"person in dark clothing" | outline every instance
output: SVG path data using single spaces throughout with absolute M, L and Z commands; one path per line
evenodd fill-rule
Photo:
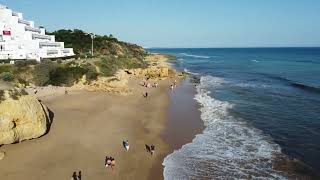
M 153 155 L 155 151 L 155 146 L 153 144 L 150 146 L 151 154 L 152 155 Z
M 74 172 L 73 173 L 71 180 L 78 180 L 77 174 L 78 173 Z

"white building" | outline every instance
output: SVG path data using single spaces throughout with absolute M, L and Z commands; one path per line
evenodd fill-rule
M 45 34 L 45 29 L 41 28 L 35 27 L 33 21 L 24 20 L 22 13 L 15 12 L 5 6 L 0 4 L 0 59 L 9 59 L 13 60 L 24 59 L 35 59 L 39 61 L 44 58 L 58 58 L 63 57 L 74 56 L 73 48 L 64 48 L 64 42 L 55 42 L 55 36 Z

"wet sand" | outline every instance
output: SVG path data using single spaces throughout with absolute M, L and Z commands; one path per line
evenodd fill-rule
M 174 151 L 180 149 L 184 145 L 191 142 L 194 139 L 195 135 L 200 134 L 204 128 L 203 122 L 200 118 L 199 104 L 193 99 L 196 93 L 196 89 L 189 79 L 186 79 L 181 82 L 173 91 L 169 91 L 170 101 L 167 112 L 167 116 L 166 127 L 161 135 L 165 142 L 169 145 L 170 149 L 167 154 L 164 154 L 164 156 L 160 157 L 161 163 L 166 156 Z M 164 168 L 158 164 L 152 168 L 151 177 L 150 175 L 149 179 L 153 179 L 154 175 L 158 173 L 158 169 Z M 163 171 L 161 177 L 163 180 Z
M 167 118 L 168 116 L 167 127 L 163 133 L 163 137 L 166 142 L 169 143 L 170 147 L 174 150 L 180 149 L 182 145 L 186 144 L 191 142 L 195 135 L 200 134 L 204 128 L 204 124 L 200 117 L 200 112 L 199 110 L 200 106 L 194 98 L 196 91 L 194 84 L 191 83 L 189 79 L 186 79 L 173 91 L 170 92 L 170 103 Z

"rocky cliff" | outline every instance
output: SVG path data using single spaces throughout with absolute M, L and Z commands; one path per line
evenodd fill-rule
M 0 145 L 14 143 L 29 139 L 37 138 L 41 136 L 46 133 L 48 128 L 51 123 L 47 107 L 40 102 L 34 97 L 20 92 L 17 90 L 13 90 L 9 91 L 2 91 L 0 101 Z

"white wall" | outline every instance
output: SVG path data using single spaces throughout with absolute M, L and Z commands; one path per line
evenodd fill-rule
M 23 18 L 23 14 L 18 12 L 18 16 L 12 16 L 12 10 L 3 8 L 0 7 L 0 35 L 4 35 L 3 36 L 3 41 L 5 41 L 0 43 L 5 46 L 5 50 L 0 52 L 0 59 L 8 59 L 6 58 L 15 59 L 35 59 L 46 58 L 57 57 L 74 56 L 73 49 L 70 49 L 70 53 L 63 53 L 64 43 L 60 42 L 60 47 L 46 47 L 40 48 L 39 42 L 55 42 L 55 37 L 52 35 L 50 40 L 46 39 L 33 39 L 31 34 L 36 34 L 45 35 L 45 29 L 40 27 L 40 33 L 25 30 L 26 25 L 22 23 L 18 23 L 18 20 Z M 10 36 L 2 34 L 4 30 L 8 30 L 12 33 Z M 51 50 L 57 50 L 58 54 L 47 54 Z M 36 28 L 33 21 L 29 21 L 31 27 Z

